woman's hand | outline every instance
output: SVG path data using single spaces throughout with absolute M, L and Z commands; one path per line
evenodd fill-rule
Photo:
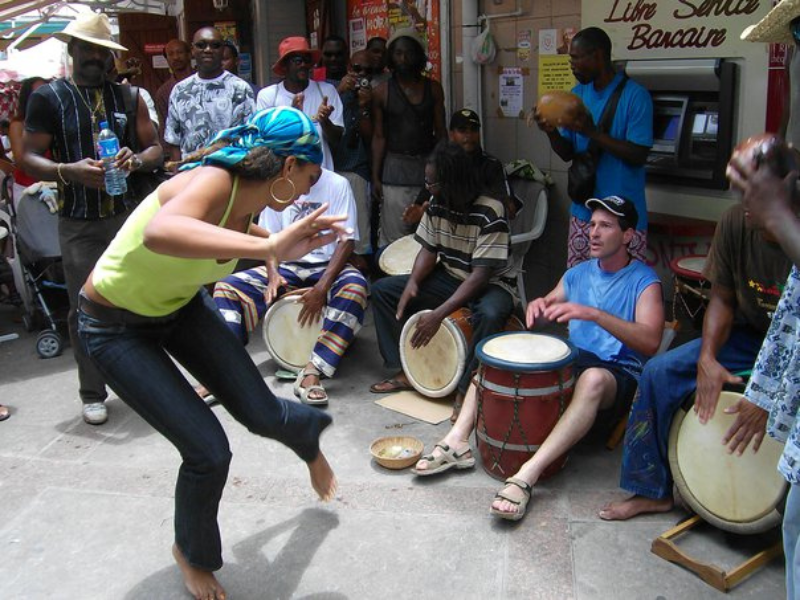
M 297 221 L 281 231 L 273 234 L 265 240 L 266 248 L 264 259 L 268 261 L 282 262 L 296 260 L 304 256 L 313 250 L 344 237 L 350 233 L 340 222 L 347 220 L 345 215 L 335 216 L 323 216 L 329 205 L 326 203 L 305 217 Z

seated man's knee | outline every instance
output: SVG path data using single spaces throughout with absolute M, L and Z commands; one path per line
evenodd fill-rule
M 579 376 L 577 380 L 572 402 L 583 402 L 597 405 L 599 407 L 604 400 L 612 399 L 616 393 L 616 380 L 611 372 L 606 369 L 597 367 L 592 367 L 583 371 Z

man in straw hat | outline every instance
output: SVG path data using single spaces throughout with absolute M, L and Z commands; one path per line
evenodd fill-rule
M 311 76 L 312 67 L 319 62 L 321 54 L 318 49 L 311 49 L 305 37 L 295 37 L 284 38 L 279 45 L 279 57 L 272 67 L 272 71 L 283 80 L 260 91 L 257 98 L 257 110 L 279 106 L 291 106 L 303 112 L 314 121 L 323 144 L 323 167 L 331 171 L 335 169 L 331 152 L 331 146 L 339 144 L 344 128 L 343 106 L 336 88 L 325 81 L 312 81 Z
M 59 191 L 59 239 L 70 304 L 69 333 L 77 363 L 84 421 L 91 424 L 101 424 L 107 420 L 107 410 L 104 404 L 107 394 L 103 379 L 78 343 L 76 310 L 79 290 L 95 263 L 126 219 L 129 209 L 142 198 L 134 198 L 131 189 L 123 195 L 110 196 L 105 190 L 103 162 L 97 160 L 96 144 L 101 122 L 106 121 L 119 139 L 121 148 L 115 162 L 117 167 L 129 172 L 137 170 L 152 171 L 162 163 L 162 151 L 145 103 L 139 97 L 134 128 L 127 118 L 121 85 L 107 81 L 107 74 L 113 62 L 112 50 L 126 51 L 124 47 L 113 41 L 108 17 L 104 14 L 87 13 L 79 16 L 55 37 L 65 42 L 73 63 L 72 75 L 40 87 L 31 97 L 26 115 L 22 167 L 27 173 L 41 180 L 57 182 Z M 44 157 L 49 150 L 51 158 Z
M 403 222 L 402 216 L 405 209 L 415 201 L 423 186 L 425 162 L 438 141 L 447 138 L 443 91 L 440 83 L 423 74 L 427 61 L 425 45 L 415 28 L 400 28 L 395 31 L 388 43 L 388 66 L 392 74 L 389 80 L 375 88 L 373 96 L 372 183 L 373 197 L 381 203 L 379 247 L 383 247 L 411 232 L 413 227 Z

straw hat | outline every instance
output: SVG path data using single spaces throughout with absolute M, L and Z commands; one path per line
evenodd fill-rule
M 413 27 L 398 28 L 394 31 L 387 43 L 387 48 L 393 44 L 397 40 L 402 37 L 406 37 L 411 39 L 417 43 L 422 49 L 423 53 L 427 53 L 427 46 L 420 35 L 417 29 Z
M 791 21 L 800 16 L 800 0 L 781 0 L 759 23 L 747 27 L 740 36 L 742 40 L 753 42 L 784 43 L 790 44 L 794 42 L 790 26 Z
M 96 45 L 101 46 L 115 50 L 127 51 L 127 48 L 113 41 L 112 36 L 110 23 L 107 15 L 102 13 L 82 13 L 73 21 L 68 24 L 63 31 L 54 34 L 55 37 L 61 41 L 68 43 L 73 37 Z
M 277 75 L 282 77 L 286 75 L 286 68 L 283 62 L 286 57 L 291 54 L 310 54 L 314 65 L 318 62 L 321 56 L 321 51 L 318 49 L 311 49 L 307 39 L 303 37 L 287 37 L 280 42 L 279 47 L 279 57 L 272 67 L 272 71 Z

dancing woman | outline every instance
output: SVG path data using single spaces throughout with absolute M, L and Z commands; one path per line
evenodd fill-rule
M 229 413 L 252 432 L 284 443 L 308 464 L 312 487 L 324 501 L 334 497 L 336 479 L 319 446 L 319 437 L 332 418 L 317 409 L 277 398 L 269 389 L 251 358 L 225 324 L 203 286 L 231 274 L 239 257 L 273 262 L 296 259 L 336 238 L 343 217 L 321 217 L 327 205 L 274 236 L 252 224 L 254 217 L 266 207 L 281 211 L 310 189 L 320 176 L 321 146 L 312 121 L 299 111 L 287 107 L 264 110 L 252 116 L 246 124 L 220 132 L 207 147 L 179 162 L 180 172 L 147 197 L 132 214 L 86 281 L 80 297 L 79 330 L 82 344 L 119 397 L 177 447 L 183 460 L 176 485 L 173 553 L 189 590 L 199 600 L 222 600 L 226 594 L 212 572 L 222 567 L 220 531 L 216 518 L 232 455 L 223 427 L 174 363 L 173 358 L 210 390 Z

